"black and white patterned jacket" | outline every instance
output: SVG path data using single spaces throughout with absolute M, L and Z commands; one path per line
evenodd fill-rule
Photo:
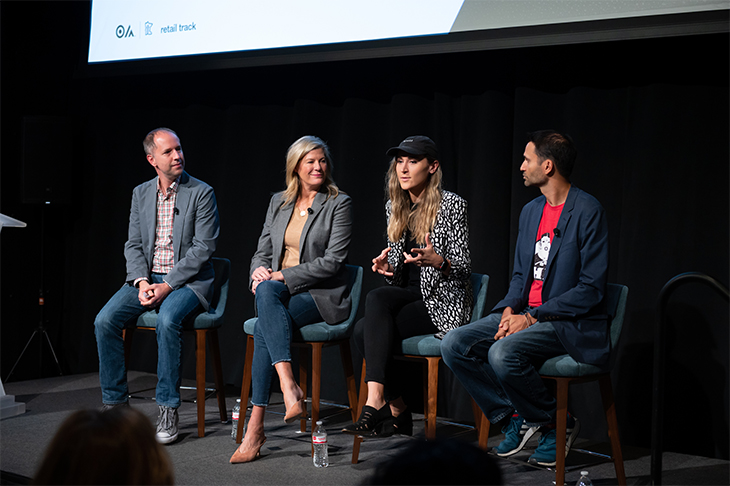
M 421 267 L 420 287 L 424 302 L 433 323 L 442 331 L 447 331 L 458 327 L 470 321 L 473 303 L 473 297 L 470 279 L 471 273 L 471 260 L 469 246 L 469 231 L 466 200 L 451 192 L 443 191 L 441 204 L 438 211 L 434 227 L 430 235 L 430 239 L 437 254 L 450 261 L 451 269 L 447 277 L 435 267 Z M 402 286 L 405 239 L 405 235 L 397 242 L 387 241 L 391 249 L 388 255 L 388 260 L 394 269 L 393 276 L 385 280 L 392 285 Z M 388 223 L 391 215 L 391 200 L 386 202 L 386 218 Z

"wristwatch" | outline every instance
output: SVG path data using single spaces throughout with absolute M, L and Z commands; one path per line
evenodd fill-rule
M 448 263 L 447 259 L 443 258 L 443 260 L 439 267 L 438 268 L 440 272 L 444 272 L 448 267 L 449 263 Z

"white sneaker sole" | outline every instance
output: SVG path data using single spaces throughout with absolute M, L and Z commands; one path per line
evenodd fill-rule
M 565 456 L 566 458 L 571 448 L 573 443 L 577 437 L 580 430 L 580 424 L 578 419 L 574 418 L 575 424 L 573 428 L 566 430 L 566 436 Z M 556 466 L 556 460 L 549 462 L 542 462 L 537 460 L 533 458 L 529 458 L 528 461 L 531 464 L 546 467 L 552 467 Z
M 157 442 L 161 444 L 168 444 L 174 442 L 178 437 L 178 433 L 175 433 L 175 434 L 171 436 L 167 434 L 162 434 L 158 433 L 155 437 Z
M 496 455 L 500 457 L 508 457 L 517 453 L 521 451 L 533 435 L 538 431 L 538 427 L 528 427 L 521 441 L 517 446 L 517 447 L 509 451 L 501 453 L 495 452 Z

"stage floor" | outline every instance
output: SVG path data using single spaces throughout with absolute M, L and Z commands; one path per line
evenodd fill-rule
M 206 437 L 197 437 L 196 408 L 193 403 L 183 403 L 180 409 L 180 439 L 166 448 L 174 465 L 175 481 L 178 485 L 227 484 L 276 485 L 280 484 L 345 485 L 365 485 L 374 472 L 412 441 L 423 439 L 423 421 L 414 423 L 414 437 L 396 437 L 366 440 L 361 447 L 359 464 L 351 465 L 352 436 L 340 433 L 340 429 L 350 421 L 349 413 L 334 407 L 322 406 L 323 419 L 329 434 L 330 466 L 324 470 L 313 467 L 310 455 L 310 435 L 298 433 L 299 424 L 285 425 L 282 419 L 283 405 L 274 405 L 282 397 L 274 395 L 265 422 L 267 441 L 261 452 L 261 458 L 249 464 L 233 465 L 227 463 L 236 446 L 230 437 L 231 425 L 220 423 L 215 398 L 206 401 Z M 7 394 L 26 404 L 26 413 L 0 421 L 0 469 L 3 473 L 2 484 L 23 484 L 34 475 L 46 446 L 64 419 L 74 410 L 99 407 L 102 403 L 97 374 L 84 374 L 4 384 Z M 664 455 L 663 484 L 730 485 L 730 462 L 669 452 Z M 536 445 L 534 438 L 524 451 L 507 460 L 495 458 L 503 476 L 503 483 L 513 485 L 553 484 L 555 474 L 549 470 L 533 468 L 524 462 Z M 572 451 L 568 458 L 567 485 L 575 484 L 582 469 L 587 469 L 595 486 L 617 484 L 612 463 L 597 463 L 591 456 Z M 650 484 L 650 451 L 624 447 L 625 467 L 629 486 Z M 153 397 L 156 376 L 148 373 L 129 372 L 130 391 L 152 389 L 142 394 Z M 437 438 L 450 437 L 476 444 L 476 433 L 441 422 L 437 428 Z M 154 400 L 132 399 L 130 403 L 155 421 L 157 409 Z M 605 451 L 608 444 L 590 444 L 579 439 L 575 447 L 592 447 Z M 489 446 L 497 445 L 503 436 L 499 434 L 489 438 Z M 227 396 L 229 412 L 235 402 L 236 396 Z M 183 398 L 192 398 L 194 391 L 184 391 Z M 452 484 L 459 484 L 457 471 Z

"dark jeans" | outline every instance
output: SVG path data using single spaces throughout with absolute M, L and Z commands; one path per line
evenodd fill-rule
M 497 341 L 493 340 L 501 319 L 501 313 L 497 312 L 475 322 L 447 332 L 441 344 L 442 358 L 479 406 L 491 423 L 496 423 L 516 410 L 529 426 L 540 426 L 555 423 L 556 401 L 541 379 L 537 370 L 546 359 L 566 353 L 551 322 L 537 322 L 528 328 Z
M 323 320 L 310 293 L 304 292 L 292 296 L 284 283 L 272 280 L 260 282 L 256 289 L 256 304 L 258 312 L 258 320 L 255 327 L 254 336 L 254 352 L 252 364 L 252 393 L 251 404 L 264 407 L 268 405 L 271 383 L 276 362 L 291 361 L 290 349 L 293 329 L 297 328 Z
M 439 332 L 429 316 L 419 289 L 411 287 L 407 288 L 384 286 L 370 291 L 366 298 L 364 317 L 356 323 L 354 331 L 354 341 L 366 362 L 366 382 L 372 381 L 386 385 L 386 399 L 399 398 L 401 388 L 399 380 L 400 373 L 396 373 L 393 355 L 400 350 L 400 341 L 408 337 Z
M 122 334 L 123 328 L 133 322 L 143 313 L 149 310 L 141 305 L 138 298 L 138 289 L 125 284 L 108 302 L 97 315 L 94 323 L 98 349 L 100 368 L 99 372 L 103 404 L 118 404 L 128 401 L 127 379 Z M 183 286 L 169 294 L 156 311 L 158 313 L 156 327 L 158 350 L 156 401 L 160 405 L 178 409 L 181 403 L 179 390 L 181 378 L 180 372 L 182 351 L 182 322 L 195 313 L 201 312 L 202 308 L 197 296 L 189 287 Z M 163 276 L 154 274 L 151 278 L 153 283 L 162 283 Z

